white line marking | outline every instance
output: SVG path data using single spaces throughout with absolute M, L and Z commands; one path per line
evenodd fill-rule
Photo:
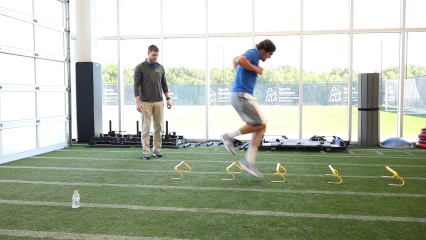
M 174 238 L 145 237 L 138 237 L 124 236 L 110 235 L 88 234 L 71 233 L 63 232 L 56 232 L 36 231 L 20 230 L 16 230 L 0 229 L 0 235 L 7 236 L 22 237 L 43 238 L 66 239 L 91 239 L 95 240 L 106 239 L 131 240 L 178 240 Z
M 87 203 L 81 205 L 81 208 L 102 208 L 125 209 L 152 211 L 172 211 L 177 212 L 210 213 L 216 213 L 229 214 L 244 215 L 267 216 L 301 217 L 310 218 L 344 219 L 356 220 L 371 221 L 405 222 L 417 222 L 424 223 L 426 222 L 426 218 L 401 217 L 381 216 L 370 216 L 354 215 L 332 214 L 299 213 L 289 212 L 265 211 L 236 210 L 232 209 L 206 208 L 195 208 L 173 207 L 142 206 L 134 205 L 101 204 L 93 204 Z M 4 200 L 0 199 L 0 203 L 5 204 L 35 205 L 69 207 L 70 203 L 54 202 L 30 201 L 10 200 Z
M 233 192 L 237 191 L 242 192 L 255 192 L 278 193 L 284 193 L 307 194 L 319 194 L 342 195 L 372 196 L 385 197 L 403 197 L 422 198 L 426 198 L 426 194 L 419 194 L 397 193 L 387 193 L 365 192 L 347 192 L 331 191 L 309 190 L 297 190 L 275 189 L 246 188 L 236 188 L 214 187 L 181 186 L 157 185 L 129 184 L 108 184 L 72 182 L 59 182 L 37 181 L 13 180 L 0 180 L 0 183 L 8 183 L 31 184 L 60 185 L 81 186 L 108 187 L 129 187 L 134 188 L 157 189 L 175 189 L 186 190 L 209 191 L 229 191 Z
M 30 157 L 36 159 L 43 159 L 66 160 L 73 160 L 108 161 L 140 161 L 140 159 L 121 159 L 113 158 L 109 159 L 97 158 L 85 158 L 63 157 Z M 224 163 L 228 164 L 233 161 L 213 160 L 191 159 L 192 160 L 184 159 L 163 159 L 159 162 L 173 162 L 190 161 L 206 163 Z M 348 163 L 336 162 L 335 164 L 331 163 L 329 164 L 337 165 L 358 166 L 384 166 L 387 164 L 364 164 Z M 280 163 L 291 165 L 327 165 L 323 163 L 303 162 L 286 162 L 284 161 Z M 395 165 L 391 164 L 394 166 L 419 168 L 420 167 L 426 167 L 426 165 Z M 273 163 L 275 166 L 276 162 L 263 161 L 259 161 L 255 164 L 268 164 Z M 374 156 L 368 155 L 372 158 L 376 158 L 378 156 Z M 0 164 L 0 168 L 2 167 Z
M 113 172 L 128 172 L 151 173 L 176 173 L 172 170 L 146 170 L 124 169 L 113 169 L 91 168 L 81 168 L 59 167 L 47 167 L 25 166 L 0 166 L 0 169 L 4 168 L 5 169 L 32 169 L 51 170 L 78 171 Z M 224 175 L 228 174 L 225 171 L 221 172 L 209 172 L 191 171 L 190 175 L 191 174 L 214 175 Z M 287 176 L 293 176 L 314 177 L 324 177 L 324 174 L 287 174 Z M 358 176 L 344 175 L 340 175 L 341 177 L 350 178 L 363 178 L 378 179 L 382 176 Z M 421 180 L 426 180 L 426 178 L 416 177 L 404 177 L 404 179 Z M 266 173 L 263 175 L 274 175 L 274 173 Z M 289 163 L 284 165 L 290 165 Z M 396 166 L 395 164 L 391 166 Z M 383 166 L 379 165 L 381 167 Z
M 380 151 L 374 151 L 379 155 L 384 155 L 384 153 Z

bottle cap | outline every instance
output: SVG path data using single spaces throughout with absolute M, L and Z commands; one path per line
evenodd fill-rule
M 75 189 L 74 194 L 78 194 L 79 192 L 80 191 L 76 190 Z

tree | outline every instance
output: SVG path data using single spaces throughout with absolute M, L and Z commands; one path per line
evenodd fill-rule
M 299 68 L 288 65 L 265 67 L 263 74 L 259 75 L 258 82 L 261 83 L 299 83 Z M 205 83 L 205 70 L 203 69 L 189 68 L 181 66 L 182 67 L 170 67 L 166 69 L 166 75 L 168 83 L 192 84 Z M 330 71 L 326 71 L 321 73 L 303 70 L 303 79 L 304 83 L 337 82 L 344 82 L 348 80 L 349 73 L 348 69 L 334 68 Z M 212 68 L 210 72 L 210 82 L 213 84 L 232 84 L 235 77 L 235 71 L 230 67 L 224 68 Z M 114 64 L 107 64 L 102 66 L 102 80 L 104 84 L 117 84 L 118 80 L 118 67 Z M 410 63 L 407 68 L 406 78 L 418 76 L 426 75 L 426 66 L 418 66 Z M 399 68 L 395 66 L 382 70 L 382 80 L 388 80 L 397 79 L 399 75 Z M 124 84 L 129 85 L 133 85 L 133 77 L 134 71 L 132 67 L 124 66 Z M 353 71 L 354 80 L 356 81 L 358 77 L 358 71 Z

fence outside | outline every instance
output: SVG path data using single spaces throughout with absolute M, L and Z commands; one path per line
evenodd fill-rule
M 358 82 L 356 81 L 352 84 L 352 89 L 348 89 L 347 82 L 304 83 L 303 88 L 303 105 L 332 106 L 347 105 L 349 92 L 352 91 L 352 106 L 358 106 Z M 258 83 L 255 90 L 255 95 L 260 105 L 298 105 L 300 97 L 299 84 L 271 83 Z M 175 106 L 201 106 L 206 104 L 206 88 L 205 84 L 185 84 L 171 83 L 169 86 L 169 93 Z M 404 107 L 406 112 L 426 112 L 426 76 L 420 76 L 404 80 Z M 380 106 L 384 107 L 388 111 L 395 111 L 398 105 L 397 101 L 398 93 L 398 80 L 387 80 L 380 83 Z M 208 94 L 211 107 L 212 106 L 228 105 L 232 84 L 211 84 Z M 103 85 L 103 105 L 118 105 L 118 85 Z M 134 96 L 133 85 L 124 85 L 124 105 L 135 105 Z

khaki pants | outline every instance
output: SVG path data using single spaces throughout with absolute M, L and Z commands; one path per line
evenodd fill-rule
M 143 111 L 140 113 L 141 117 L 142 126 L 141 135 L 141 139 L 143 150 L 143 154 L 150 154 L 150 139 L 151 119 L 153 119 L 153 151 L 161 151 L 162 142 L 161 133 L 162 122 L 163 112 L 163 101 L 159 102 L 142 102 Z

